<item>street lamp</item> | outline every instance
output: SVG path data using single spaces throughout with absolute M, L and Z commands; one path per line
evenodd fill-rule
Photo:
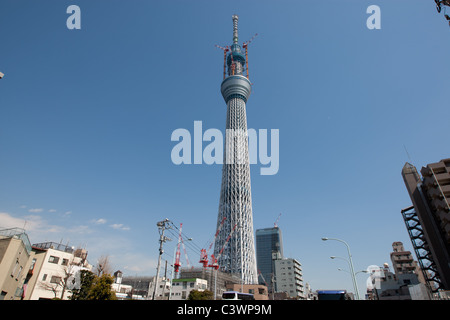
M 368 273 L 368 271 L 366 270 L 361 270 L 355 273 L 356 276 L 358 273 Z M 340 268 L 338 268 L 338 271 L 343 271 L 349 273 L 350 273 L 350 272 L 344 269 Z
M 354 270 L 351 253 L 350 252 L 350 248 L 348 244 L 344 240 L 333 238 L 322 237 L 321 239 L 324 241 L 333 240 L 341 242 L 345 244 L 346 245 L 349 257 L 349 264 L 351 272 L 352 279 L 356 296 L 358 301 L 360 299 Z M 337 257 L 332 257 L 332 259 L 336 258 Z

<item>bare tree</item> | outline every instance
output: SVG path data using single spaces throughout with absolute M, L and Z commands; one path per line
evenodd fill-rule
M 110 263 L 109 256 L 104 256 L 102 255 L 98 260 L 96 267 L 96 273 L 99 277 L 104 274 L 112 274 L 112 267 Z
M 80 283 L 76 283 L 79 278 L 79 271 L 87 265 L 86 254 L 80 257 L 78 256 L 72 256 L 71 261 L 66 261 L 64 265 L 63 264 L 61 270 L 57 275 L 52 275 L 49 282 L 45 281 L 40 281 L 38 285 L 41 288 L 48 291 L 52 291 L 56 299 L 59 292 L 60 292 L 60 298 L 64 300 L 64 296 L 66 289 L 70 291 L 74 289 L 78 289 L 77 286 Z

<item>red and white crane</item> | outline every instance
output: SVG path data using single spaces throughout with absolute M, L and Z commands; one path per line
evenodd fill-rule
M 226 217 L 224 217 L 221 221 L 214 236 L 214 238 L 211 242 L 208 248 L 208 250 L 204 249 L 201 249 L 200 257 L 200 261 L 199 261 L 203 266 L 204 268 L 208 267 L 208 256 L 209 252 L 211 249 L 226 219 Z

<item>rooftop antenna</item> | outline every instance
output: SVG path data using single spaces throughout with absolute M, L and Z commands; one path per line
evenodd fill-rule
M 404 148 L 408 158 L 409 162 L 411 162 L 411 158 L 409 154 L 405 145 L 403 143 Z
M 238 44 L 238 15 L 234 14 L 233 16 L 232 14 L 233 26 L 233 42 L 234 44 Z

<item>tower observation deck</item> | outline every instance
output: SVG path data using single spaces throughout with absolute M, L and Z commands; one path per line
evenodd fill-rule
M 214 245 L 214 255 L 221 271 L 232 273 L 240 276 L 244 284 L 258 284 L 254 238 L 250 175 L 250 169 L 246 112 L 246 104 L 251 92 L 251 83 L 248 78 L 247 43 L 244 43 L 245 53 L 238 43 L 238 16 L 233 14 L 233 42 L 231 46 L 224 49 L 224 79 L 221 85 L 221 93 L 227 105 L 226 122 L 226 130 L 220 199 L 217 223 L 218 232 Z M 247 70 L 247 77 L 243 74 Z

